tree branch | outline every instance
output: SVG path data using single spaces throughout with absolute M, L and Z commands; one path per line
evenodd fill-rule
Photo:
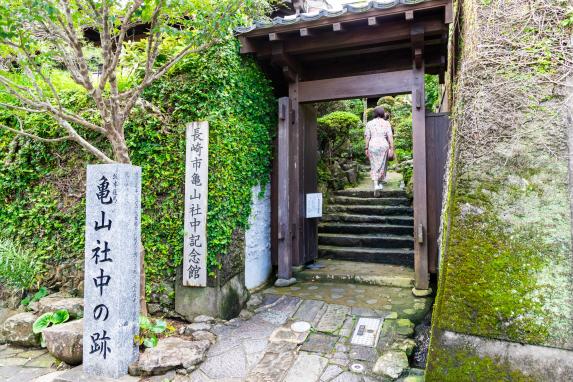
M 26 132 L 22 129 L 22 123 L 19 118 L 18 120 L 21 126 L 20 130 L 15 129 L 0 123 L 0 128 L 4 129 L 17 134 L 20 135 L 28 137 L 33 139 L 36 140 L 48 143 L 59 142 L 66 140 L 72 140 L 72 137 L 68 135 L 68 136 L 56 138 L 46 138 L 38 136 L 37 135 Z

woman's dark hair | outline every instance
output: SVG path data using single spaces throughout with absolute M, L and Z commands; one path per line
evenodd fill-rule
M 374 117 L 377 118 L 385 118 L 386 113 L 383 107 L 379 106 L 374 109 Z

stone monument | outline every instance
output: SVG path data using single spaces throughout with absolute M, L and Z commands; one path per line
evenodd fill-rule
M 140 251 L 141 168 L 125 164 L 103 164 L 101 165 L 89 165 L 87 169 L 86 194 L 85 269 L 83 356 L 84 373 L 95 376 L 118 378 L 127 373 L 129 364 L 138 358 L 138 348 L 134 343 L 134 337 L 139 330 Z
M 207 221 L 208 167 L 208 157 L 209 127 L 208 122 L 193 122 L 188 125 L 186 131 L 186 160 L 184 218 L 184 241 L 183 274 L 182 281 L 184 286 L 205 287 L 207 283 L 206 261 L 207 257 Z

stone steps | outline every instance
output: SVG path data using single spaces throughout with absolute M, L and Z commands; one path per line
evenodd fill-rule
M 414 253 L 412 249 L 394 248 L 375 248 L 353 247 L 346 247 L 319 245 L 318 252 L 320 258 L 344 260 L 349 261 L 354 261 L 378 263 L 388 264 L 403 265 L 413 267 L 414 265 Z
M 363 198 L 408 198 L 407 193 L 402 190 L 384 190 L 376 192 L 372 190 L 352 189 L 347 189 L 334 192 L 335 197 L 336 196 L 356 197 Z
M 373 234 L 369 234 L 327 233 L 320 233 L 318 236 L 319 245 L 345 247 L 377 248 L 386 249 L 396 248 L 407 249 L 414 249 L 414 241 L 413 236 L 403 235 Z
M 412 268 L 403 266 L 386 264 L 368 263 L 361 263 L 349 261 L 322 259 L 315 262 L 318 267 L 301 271 L 295 274 L 297 280 L 303 281 L 340 283 L 342 284 L 349 283 L 364 285 L 371 285 L 406 288 L 411 288 L 414 284 L 414 271 Z
M 397 225 L 413 227 L 414 221 L 412 216 L 404 215 L 385 216 L 375 215 L 352 214 L 346 213 L 339 212 L 335 213 L 331 213 L 324 216 L 321 220 L 323 222 L 350 223 L 378 224 Z
M 402 216 L 406 215 L 407 216 L 413 214 L 413 210 L 411 207 L 403 206 L 387 206 L 365 205 L 331 205 L 326 208 L 326 213 L 342 213 L 353 214 L 366 215 L 373 216 L 371 215 L 395 216 L 397 215 Z
M 329 259 L 372 263 L 402 265 L 410 268 L 414 264 L 413 209 L 405 191 L 394 187 L 393 184 L 378 192 L 370 189 L 364 184 L 364 188 L 358 188 L 336 191 L 329 199 L 330 204 L 325 209 L 325 213 L 318 228 L 319 257 Z
M 381 206 L 410 206 L 410 199 L 403 197 L 368 197 L 368 198 L 348 196 L 333 196 L 330 200 L 333 205 L 359 205 L 363 204 Z
M 378 234 L 382 233 L 394 235 L 412 235 L 413 231 L 413 224 L 407 224 L 402 225 L 398 224 L 388 224 L 366 223 L 336 222 L 326 222 L 319 225 L 319 231 L 322 233 L 337 233 L 360 234 Z

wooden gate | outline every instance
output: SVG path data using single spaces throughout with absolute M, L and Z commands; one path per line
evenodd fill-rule
M 428 267 L 430 273 L 437 273 L 439 256 L 439 248 L 438 243 L 444 186 L 444 180 L 446 168 L 450 136 L 450 126 L 449 115 L 446 113 L 426 114 L 426 161 L 427 167 L 426 171 L 427 183 L 427 202 L 428 224 L 427 237 L 428 235 Z

